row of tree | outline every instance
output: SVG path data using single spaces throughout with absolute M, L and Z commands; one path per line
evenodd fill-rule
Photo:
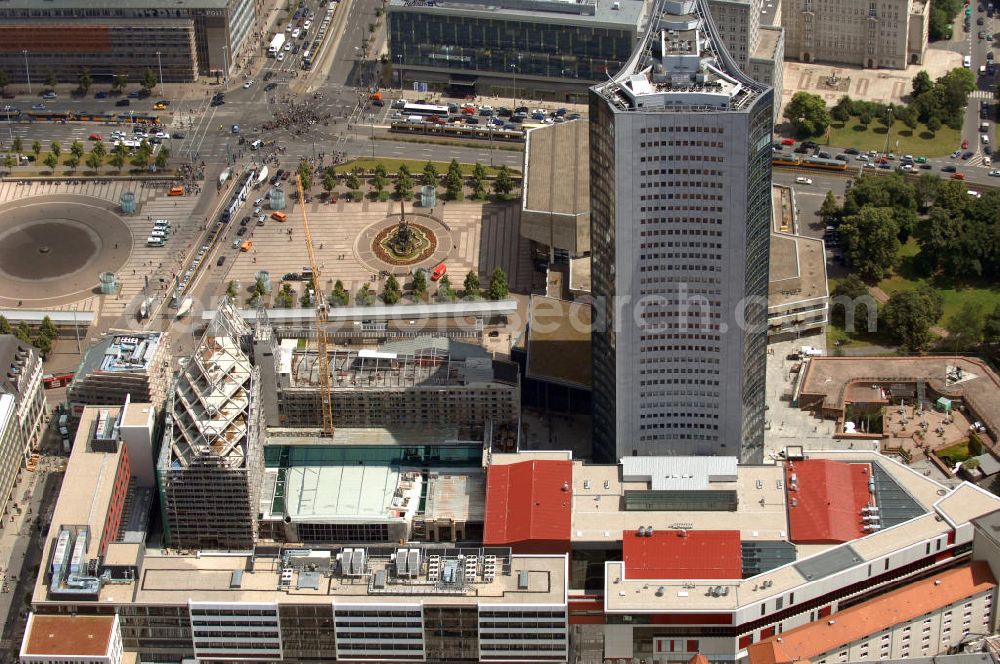
M 462 297 L 472 300 L 486 298 L 492 300 L 503 300 L 509 296 L 509 286 L 506 273 L 498 266 L 491 275 L 487 289 L 483 292 L 477 271 L 469 270 L 464 279 Z M 386 280 L 380 297 L 370 283 L 364 283 L 355 294 L 354 301 L 357 306 L 373 306 L 379 297 L 385 305 L 394 305 L 404 297 L 403 288 L 395 276 L 389 275 Z M 409 289 L 414 298 L 422 300 L 430 297 L 426 270 L 416 270 Z M 438 302 L 453 302 L 458 300 L 459 294 L 452 287 L 447 274 L 437 282 L 438 286 L 433 296 Z M 336 307 L 348 306 L 350 297 L 342 281 L 337 279 L 328 297 L 329 305 Z M 286 282 L 274 296 L 274 306 L 278 308 L 292 308 L 296 298 L 290 283 Z M 305 283 L 299 302 L 303 308 L 315 306 L 315 282 L 311 280 Z M 255 306 L 259 304 L 265 292 L 265 285 L 261 279 L 257 279 L 251 291 L 248 304 Z M 235 281 L 229 281 L 226 293 L 230 299 L 235 300 L 239 294 Z
M 453 159 L 445 173 L 440 176 L 434 163 L 429 161 L 425 165 L 419 178 L 420 185 L 439 187 L 444 184 L 446 200 L 462 200 L 464 196 L 465 179 L 458 161 Z M 401 164 L 392 182 L 393 193 L 405 200 L 411 198 L 416 181 L 407 164 Z M 511 172 L 506 166 L 501 166 L 492 184 L 493 193 L 500 199 L 509 199 L 513 193 L 515 185 Z M 474 199 L 484 199 L 486 195 L 488 175 L 486 168 L 478 162 L 474 165 L 470 185 Z M 379 162 L 372 170 L 369 185 L 376 196 L 381 197 L 389 184 L 388 170 Z M 344 174 L 343 182 L 350 191 L 356 192 L 361 189 L 365 175 L 364 169 L 357 167 Z M 338 185 L 339 176 L 334 166 L 329 166 L 322 172 L 321 185 L 329 196 Z M 298 173 L 303 179 L 303 187 L 312 187 L 312 168 L 305 162 L 301 162 Z
M 115 145 L 109 153 L 102 140 L 92 143 L 91 151 L 85 155 L 85 148 L 83 143 L 77 140 L 72 143 L 69 150 L 69 155 L 64 162 L 69 169 L 76 169 L 82 161 L 90 168 L 96 170 L 106 161 L 119 171 L 127 161 L 138 168 L 147 168 L 151 162 L 159 169 L 164 168 L 170 156 L 170 150 L 162 145 L 154 159 L 152 147 L 146 140 L 142 141 L 134 154 L 130 156 L 129 149 L 122 144 Z M 48 153 L 42 161 L 50 170 L 54 170 L 62 154 L 62 145 L 57 139 L 50 142 Z M 4 165 L 8 170 L 16 164 L 15 155 L 23 154 L 23 145 L 21 137 L 14 137 L 10 151 L 4 158 Z M 41 143 L 36 139 L 31 146 L 37 163 L 42 150 Z
M 78 86 L 77 91 L 81 94 L 86 95 L 94 84 L 89 68 L 84 67 L 79 70 L 77 81 Z M 146 68 L 139 82 L 140 88 L 148 94 L 155 88 L 158 83 L 157 77 L 151 68 Z M 111 92 L 120 93 L 128 86 L 128 75 L 124 74 L 112 76 Z M 58 84 L 58 79 L 54 71 L 48 70 L 44 82 L 47 88 L 53 88 Z M 5 90 L 10 83 L 10 78 L 5 70 L 0 69 L 0 90 Z
M 58 330 L 49 316 L 44 316 L 37 333 L 33 334 L 26 322 L 22 321 L 13 329 L 9 322 L 4 316 L 0 315 L 0 334 L 12 334 L 23 343 L 30 344 L 36 347 L 44 359 L 51 351 L 54 340 L 58 338 Z

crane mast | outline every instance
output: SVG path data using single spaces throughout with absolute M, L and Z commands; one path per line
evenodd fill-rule
M 316 259 L 311 232 L 307 217 L 304 192 L 300 176 L 296 175 L 296 184 L 302 215 L 303 228 L 310 267 L 312 271 L 312 275 L 316 308 L 316 334 L 321 397 L 322 419 L 322 435 L 326 437 L 332 437 L 334 433 L 332 398 L 330 379 L 328 344 L 326 328 L 328 320 L 328 309 L 329 305 L 321 289 L 321 275 L 319 265 Z

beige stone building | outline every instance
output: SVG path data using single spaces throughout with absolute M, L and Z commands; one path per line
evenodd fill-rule
M 781 0 L 709 0 L 708 4 L 714 21 L 720 32 L 727 49 L 744 73 L 780 92 L 783 86 L 783 62 L 785 50 L 785 37 L 783 28 L 779 25 Z M 775 119 L 780 109 L 780 93 L 775 99 Z
M 903 69 L 910 64 L 922 64 L 926 48 L 929 20 L 929 5 L 921 0 L 785 0 L 782 4 L 782 24 L 786 30 L 785 49 L 787 57 L 805 62 L 819 61 L 870 68 L 884 68 Z

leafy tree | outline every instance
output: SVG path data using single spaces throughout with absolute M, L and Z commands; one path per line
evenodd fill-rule
M 375 172 L 375 173 L 372 179 L 372 186 L 377 195 L 381 195 L 385 188 L 387 183 L 386 176 L 384 173 Z
M 133 156 L 131 160 L 132 165 L 138 168 L 145 168 L 149 165 L 150 159 L 150 153 L 148 149 L 143 149 L 140 147 Z
M 113 77 L 112 91 L 117 92 L 122 92 L 127 86 L 128 82 L 128 78 L 127 74 L 118 74 Z
M 120 144 L 115 145 L 111 152 L 110 162 L 116 169 L 120 171 L 126 161 L 128 154 L 128 150 L 124 145 L 119 143 Z
M 855 214 L 864 206 L 883 207 L 890 208 L 900 233 L 900 242 L 905 241 L 917 223 L 917 201 L 913 187 L 903 176 L 895 173 L 887 176 L 869 176 L 858 178 L 846 196 L 843 208 L 843 217 Z
M 58 140 L 53 140 L 50 144 L 50 151 L 58 158 L 61 153 L 61 144 Z
M 146 68 L 142 76 L 140 83 L 141 88 L 148 93 L 157 86 L 157 80 L 156 76 L 151 68 Z
M 370 283 L 365 282 L 355 295 L 355 304 L 358 306 L 371 306 L 375 300 L 375 294 L 371 288 Z
M 824 134 L 831 122 L 831 116 L 822 97 L 805 92 L 797 92 L 787 104 L 782 116 L 791 123 L 797 135 L 804 137 L 816 136 Z
M 24 343 L 30 344 L 32 342 L 30 329 L 25 321 L 21 321 L 15 329 L 14 332 L 15 337 Z
M 235 281 L 231 280 L 228 283 L 225 294 L 230 301 L 234 301 L 238 294 L 238 290 Z
M 853 100 L 848 96 L 844 94 L 830 110 L 831 118 L 839 122 L 846 122 L 851 118 L 853 107 Z
M 312 187 L 312 171 L 308 163 L 304 160 L 300 162 L 297 172 L 304 192 L 306 192 Z
M 58 159 L 55 154 L 51 152 L 47 154 L 47 155 L 43 163 L 53 172 L 58 163 Z
M 285 282 L 282 287 L 275 297 L 275 306 L 279 308 L 291 308 L 293 303 L 294 295 L 291 285 Z
M 387 278 L 383 291 L 382 298 L 385 304 L 390 305 L 396 304 L 400 299 L 402 294 L 399 282 L 391 273 Z
M 54 88 L 57 84 L 57 79 L 55 74 L 52 70 L 48 70 L 46 77 L 45 82 L 46 87 L 50 88 Z
M 0 334 L 12 334 L 12 328 L 8 320 L 5 316 L 0 315 Z
M 493 189 L 496 196 L 502 199 L 508 199 L 513 191 L 514 184 L 509 171 L 506 165 L 502 165 L 499 169 L 493 184 Z
M 329 197 L 333 194 L 332 193 L 336 186 L 336 178 L 328 171 L 324 173 L 322 180 L 322 187 Z
M 384 180 L 387 176 L 387 171 L 384 165 L 380 162 L 376 164 L 373 170 L 373 174 L 376 176 L 381 176 Z
M 487 171 L 483 164 L 477 161 L 474 165 L 473 170 L 473 177 L 476 179 L 485 180 L 487 176 Z
M 983 339 L 985 343 L 992 345 L 1000 343 L 1000 304 L 998 304 L 993 311 L 986 315 L 983 328 Z
M 462 197 L 463 185 L 463 180 L 460 166 L 456 159 L 452 159 L 444 179 L 446 190 L 446 197 L 450 200 L 458 200 Z
M 8 173 L 12 170 L 15 165 L 15 159 L 11 154 L 7 154 L 4 158 L 3 163 L 4 167 L 7 169 Z
M 76 169 L 80 162 L 80 158 L 74 155 L 70 155 L 65 161 L 65 165 L 71 170 Z
M 92 78 L 88 68 L 82 68 L 78 78 L 78 83 L 79 89 L 85 96 L 89 91 L 92 84 Z
M 421 298 L 426 294 L 428 286 L 426 275 L 426 271 L 422 269 L 419 269 L 414 272 L 412 284 L 412 288 L 413 294 L 419 298 Z
M 465 277 L 463 286 L 464 296 L 467 298 L 475 299 L 480 298 L 482 294 L 478 272 L 475 270 L 470 270 Z
M 485 199 L 486 195 L 486 188 L 485 181 L 480 179 L 474 179 L 472 184 L 473 194 L 473 199 L 477 200 L 481 200 Z
M 438 186 L 438 174 L 436 168 L 432 162 L 428 161 L 423 169 L 422 183 L 423 185 Z
M 865 206 L 856 214 L 844 217 L 840 229 L 845 257 L 863 279 L 875 281 L 882 279 L 898 261 L 900 246 L 898 235 L 899 230 L 891 208 Z
M 942 313 L 942 300 L 940 295 L 930 287 L 923 286 L 917 289 L 900 291 L 892 295 L 882 310 L 881 320 L 887 327 L 894 340 L 899 343 L 901 351 L 912 353 L 921 352 L 929 346 L 931 339 L 930 327 L 936 324 Z
M 155 158 L 155 164 L 158 169 L 162 169 L 165 167 L 168 160 L 170 156 L 170 150 L 162 145 Z
M 890 105 L 887 110 L 883 112 L 878 114 L 878 119 L 879 123 L 888 129 L 892 124 L 895 118 L 895 109 Z
M 981 306 L 974 302 L 967 302 L 949 318 L 945 326 L 949 334 L 947 341 L 949 347 L 959 350 L 970 350 L 976 348 L 983 340 L 985 319 Z
M 356 171 L 351 171 L 348 175 L 346 179 L 346 185 L 350 190 L 355 191 L 359 189 L 361 185 L 359 176 Z
M 498 266 L 491 275 L 487 292 L 487 295 L 490 300 L 502 300 L 507 298 L 509 291 L 507 277 L 504 271 Z
M 909 130 L 914 131 L 918 126 L 918 116 L 915 109 L 909 106 L 904 106 L 897 109 L 896 115 L 906 126 Z
M 442 302 L 453 302 L 457 300 L 457 295 L 451 287 L 450 280 L 447 274 L 442 276 L 438 283 L 438 289 L 436 293 L 437 299 Z
M 88 167 L 93 170 L 97 170 L 102 164 L 103 160 L 96 152 L 92 150 L 87 156 L 85 162 Z
M 34 140 L 32 144 L 32 152 L 34 153 L 36 162 L 42 150 L 42 146 L 39 140 Z
M 39 329 L 39 334 L 53 340 L 59 337 L 59 333 L 58 329 L 49 316 L 44 316 Z
M 960 117 L 962 116 L 962 110 L 966 106 L 968 95 L 976 89 L 975 76 L 970 69 L 959 67 L 951 70 L 937 79 L 935 87 L 940 90 L 942 106 Z
M 84 148 L 83 144 L 79 140 L 75 140 L 71 145 L 70 149 L 70 153 L 76 157 L 81 158 L 84 153 Z
M 934 85 L 932 80 L 926 70 L 921 70 L 916 74 L 912 80 L 912 98 L 916 99 L 931 91 Z
M 14 137 L 12 144 L 12 149 L 14 153 L 21 154 L 23 149 L 23 145 L 21 137 Z
M 345 289 L 342 281 L 338 279 L 335 283 L 329 298 L 330 305 L 336 307 L 342 307 L 348 305 L 349 295 Z
M 317 291 L 314 278 L 310 278 L 304 285 L 300 298 L 300 307 L 305 308 L 310 307 L 313 303 L 313 299 Z
M 36 334 L 31 340 L 30 343 L 36 347 L 43 358 L 46 358 L 52 349 L 52 340 L 40 334 Z
M 840 206 L 835 195 L 832 191 L 828 191 L 820 208 L 819 213 L 822 218 L 828 222 L 836 219 L 840 212 Z
M 853 324 L 855 328 L 869 321 L 869 317 L 875 315 L 876 311 L 869 311 L 866 302 L 861 299 L 869 295 L 868 287 L 858 275 L 851 273 L 843 280 L 838 283 L 832 293 L 833 299 L 830 312 L 831 320 L 834 324 L 840 327 L 845 327 L 847 323 L 848 306 L 853 312 Z
M 865 109 L 860 112 L 858 117 L 859 121 L 863 126 L 867 128 L 870 124 L 873 118 L 871 111 L 867 109 Z
M 0 69 L 0 91 L 5 91 L 7 86 L 9 85 L 9 79 L 8 75 L 5 70 Z
M 942 125 L 941 119 L 936 115 L 930 115 L 925 122 L 925 125 L 932 134 L 936 134 L 937 131 L 941 129 Z
M 926 209 L 936 197 L 938 186 L 941 181 L 938 176 L 930 173 L 922 173 L 913 184 L 914 193 L 919 209 Z
M 409 171 L 405 165 L 400 166 L 395 183 L 395 193 L 403 200 L 407 200 L 412 196 L 413 181 Z

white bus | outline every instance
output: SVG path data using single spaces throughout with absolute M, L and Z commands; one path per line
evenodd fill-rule
M 404 116 L 420 116 L 429 117 L 431 116 L 446 117 L 450 114 L 447 106 L 427 104 L 407 103 L 404 107 L 402 112 Z

